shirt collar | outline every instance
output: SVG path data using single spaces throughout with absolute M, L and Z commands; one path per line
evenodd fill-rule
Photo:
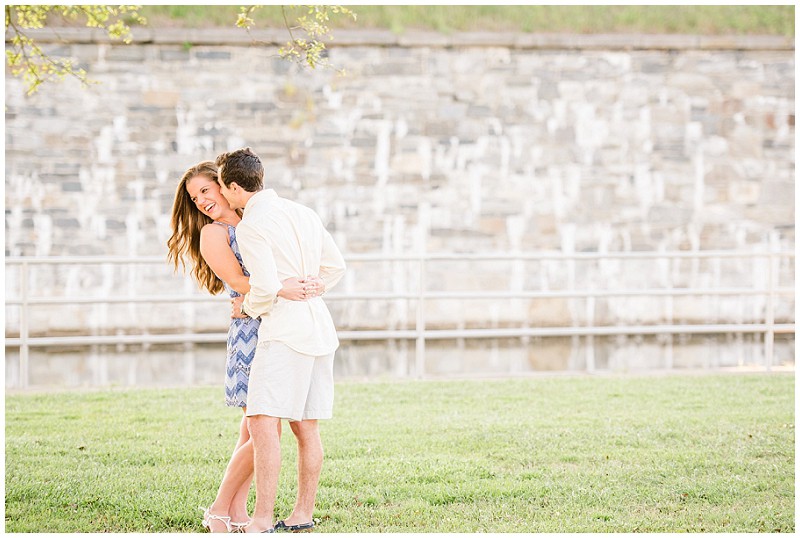
M 264 189 L 251 197 L 247 202 L 243 210 L 243 215 L 247 212 L 249 208 L 256 204 L 261 200 L 267 201 L 268 200 L 276 199 L 278 196 L 274 189 Z

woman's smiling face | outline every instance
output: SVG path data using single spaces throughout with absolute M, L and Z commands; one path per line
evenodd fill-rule
M 218 183 L 204 175 L 197 175 L 186 181 L 186 189 L 192 201 L 200 212 L 215 220 L 232 211 L 227 201 L 221 193 L 220 188 Z

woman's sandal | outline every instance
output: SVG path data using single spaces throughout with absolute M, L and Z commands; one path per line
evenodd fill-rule
M 236 522 L 230 521 L 230 533 L 244 533 L 246 527 L 250 524 L 249 520 L 245 522 Z
M 228 533 L 232 532 L 231 527 L 230 516 L 223 516 L 210 513 L 208 508 L 203 507 L 199 507 L 199 509 L 204 511 L 202 523 L 203 527 L 210 532 L 211 530 L 210 526 L 210 522 L 214 520 L 221 521 L 225 526 Z

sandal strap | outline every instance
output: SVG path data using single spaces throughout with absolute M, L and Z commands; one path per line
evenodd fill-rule
M 246 526 L 250 524 L 250 521 L 242 522 L 235 522 L 231 521 L 230 524 L 233 526 L 242 527 Z
M 232 531 L 231 530 L 231 525 L 230 520 L 232 519 L 228 516 L 224 516 L 210 513 L 209 509 L 204 507 L 199 507 L 199 509 L 204 511 L 203 522 L 202 522 L 205 527 L 209 527 L 209 522 L 215 520 L 220 521 L 224 523 L 228 532 Z

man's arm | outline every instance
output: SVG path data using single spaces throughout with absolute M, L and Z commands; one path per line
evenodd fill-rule
M 254 318 L 267 314 L 272 308 L 278 293 L 282 287 L 278 274 L 270 243 L 265 237 L 242 221 L 237 227 L 236 234 L 240 252 L 244 265 L 250 274 L 250 290 L 244 297 L 242 309 L 245 313 Z
M 322 294 L 324 291 L 322 281 L 317 277 L 314 278 L 319 287 L 313 286 L 313 293 L 307 291 L 310 287 L 308 283 L 311 280 L 301 279 L 295 277 L 291 277 L 282 282 L 282 287 L 277 294 L 277 296 L 288 300 L 301 301 L 306 301 L 309 297 L 309 292 L 311 297 Z M 241 306 L 245 296 L 239 295 L 231 299 L 232 313 L 231 318 L 246 318 L 250 316 L 241 312 Z M 249 289 L 249 282 L 246 287 Z M 244 278 L 249 280 L 249 276 Z
M 325 286 L 324 289 L 327 293 L 336 283 L 338 283 L 344 274 L 346 268 L 344 258 L 334 242 L 330 233 L 323 227 L 323 232 L 322 253 L 320 261 L 319 277 L 323 280 Z

